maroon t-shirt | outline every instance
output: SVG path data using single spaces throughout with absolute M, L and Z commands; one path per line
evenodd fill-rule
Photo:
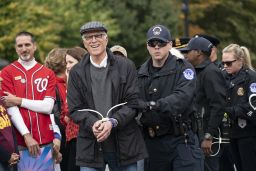
M 11 122 L 8 114 L 7 113 L 6 109 L 3 104 L 2 100 L 0 100 L 0 152 L 1 154 L 0 161 L 8 161 L 10 158 L 11 154 L 15 152 L 15 147 L 13 134 Z

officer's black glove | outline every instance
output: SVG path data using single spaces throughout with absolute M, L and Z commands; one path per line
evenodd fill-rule
M 233 107 L 225 107 L 224 111 L 225 111 L 226 114 L 227 112 L 228 117 L 233 120 L 234 120 L 238 117 L 236 115 Z
M 156 103 L 158 102 L 152 101 L 147 102 L 140 100 L 138 102 L 138 109 L 141 109 L 143 113 L 144 112 L 147 111 L 155 110 L 160 106 Z

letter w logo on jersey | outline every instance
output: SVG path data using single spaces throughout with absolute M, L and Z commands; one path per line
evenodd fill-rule
M 37 90 L 38 92 L 42 92 L 46 90 L 48 83 L 48 79 L 46 78 L 37 78 L 37 80 L 36 78 L 34 82 L 37 86 Z

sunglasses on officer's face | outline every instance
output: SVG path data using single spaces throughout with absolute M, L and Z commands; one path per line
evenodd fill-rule
M 228 67 L 232 66 L 233 62 L 237 61 L 235 60 L 237 59 L 230 61 L 222 61 L 222 65 L 225 66 L 226 65 Z
M 147 43 L 149 47 L 154 47 L 158 46 L 159 48 L 164 47 L 169 43 L 167 42 L 166 42 L 159 40 L 155 40 L 151 41 L 148 41 Z

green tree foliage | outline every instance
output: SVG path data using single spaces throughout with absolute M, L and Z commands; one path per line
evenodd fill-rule
M 165 25 L 171 30 L 171 34 L 176 36 L 178 31 L 178 24 L 179 16 L 181 12 L 181 3 L 179 2 L 167 0 L 156 1 L 152 0 L 124 0 L 120 1 L 116 0 L 104 0 L 105 4 L 105 7 L 113 10 L 112 17 L 116 19 L 121 30 L 118 35 L 114 37 L 110 37 L 110 46 L 115 44 L 119 44 L 123 46 L 127 49 L 128 53 L 128 57 L 132 59 L 138 66 L 143 62 L 144 62 L 148 55 L 146 47 L 146 33 L 150 27 L 156 24 L 160 24 Z
M 11 61 L 17 58 L 14 47 L 14 39 L 16 34 L 21 31 L 29 31 L 35 34 L 39 46 L 38 47 L 39 56 L 41 57 L 44 56 L 47 51 L 52 47 L 56 46 L 59 39 L 56 28 L 62 28 L 59 24 L 54 21 L 53 14 L 49 10 L 47 6 L 45 5 L 38 6 L 34 1 L 17 1 L 8 0 L 0 2 L 0 44 L 1 58 L 7 59 Z
M 221 49 L 228 45 L 232 43 L 236 43 L 242 46 L 248 47 L 252 56 L 252 60 L 253 60 L 255 64 L 256 57 L 255 59 L 254 49 L 256 46 L 256 39 L 255 35 L 256 27 L 256 17 L 255 13 L 256 5 L 256 0 L 252 0 L 236 1 L 234 4 L 234 1 L 220 0 L 215 0 L 213 5 L 207 5 L 202 7 L 202 2 L 198 3 L 191 3 L 192 9 L 191 13 L 194 13 L 196 11 L 202 11 L 198 15 L 192 18 L 192 24 L 197 24 L 203 29 L 205 33 L 215 35 L 221 40 L 220 49 Z
M 67 47 L 78 46 L 81 44 L 81 40 L 79 32 L 80 26 L 91 20 L 100 20 L 109 25 L 111 31 L 109 33 L 112 37 L 119 33 L 119 28 L 114 19 L 110 18 L 111 14 L 111 10 L 98 10 L 103 9 L 101 1 L 87 0 L 33 0 L 35 1 L 25 0 L 21 1 L 17 0 L 6 0 L 4 1 L 0 1 L 0 17 L 0 57 L 7 59 L 10 61 L 17 59 L 14 47 L 14 38 L 17 33 L 24 30 L 32 32 L 36 37 L 38 48 L 37 55 L 39 61 L 43 62 L 46 55 L 52 48 L 59 47 Z

